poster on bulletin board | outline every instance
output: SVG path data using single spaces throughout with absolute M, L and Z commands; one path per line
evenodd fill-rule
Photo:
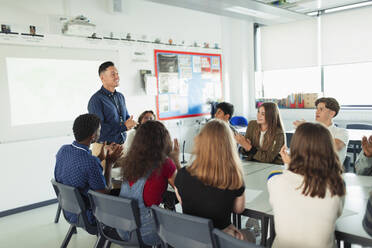
M 157 109 L 157 115 L 159 120 L 166 120 L 200 116 L 209 114 L 209 106 L 208 102 L 217 100 L 222 98 L 222 67 L 220 54 L 214 54 L 174 51 L 160 50 L 155 50 L 155 70 L 157 81 L 157 97 L 156 101 Z

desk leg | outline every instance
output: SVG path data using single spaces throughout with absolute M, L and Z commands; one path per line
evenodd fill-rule
M 345 241 L 343 241 L 344 247 L 345 248 L 351 248 L 351 244 Z
M 234 227 L 235 226 L 237 226 L 237 214 L 236 213 L 232 213 L 232 218 Z
M 241 216 L 239 213 L 237 216 L 237 228 L 239 229 L 243 228 L 241 226 Z

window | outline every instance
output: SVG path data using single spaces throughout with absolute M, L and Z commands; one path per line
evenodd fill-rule
M 369 89 L 372 81 L 372 62 L 367 63 L 346 64 L 340 65 L 324 66 L 324 94 L 327 96 L 331 96 L 335 98 L 339 101 L 340 105 L 344 105 L 346 107 L 361 107 L 361 105 L 368 105 L 362 107 L 372 107 L 372 97 L 371 93 Z
M 262 72 L 256 72 L 256 98 L 282 99 L 293 93 L 321 93 L 321 71 L 320 67 L 305 67 L 307 68 L 302 68 L 279 70 L 264 71 Z

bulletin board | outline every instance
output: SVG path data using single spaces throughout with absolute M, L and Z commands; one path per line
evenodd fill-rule
M 188 52 L 159 50 L 155 50 L 155 70 L 157 81 L 157 95 L 156 99 L 157 115 L 159 120 L 166 120 L 199 116 L 210 114 L 210 106 L 208 102 L 217 100 L 222 98 L 222 71 L 221 54 L 215 54 Z

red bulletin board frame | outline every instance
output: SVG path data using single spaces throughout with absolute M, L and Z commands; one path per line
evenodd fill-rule
M 154 52 L 155 70 L 155 74 L 157 81 L 157 87 L 156 104 L 156 108 L 157 116 L 159 120 L 168 120 L 184 118 L 188 118 L 192 117 L 208 115 L 209 113 L 192 114 L 188 115 L 182 115 L 163 118 L 160 118 L 159 109 L 159 86 L 157 58 L 157 54 L 159 53 L 163 53 L 184 54 L 189 55 L 210 56 L 214 56 L 219 57 L 220 63 L 220 72 L 221 92 L 221 96 L 223 92 L 222 70 L 222 63 L 221 54 L 202 53 L 194 52 L 177 51 L 165 50 L 161 50 L 155 49 Z

